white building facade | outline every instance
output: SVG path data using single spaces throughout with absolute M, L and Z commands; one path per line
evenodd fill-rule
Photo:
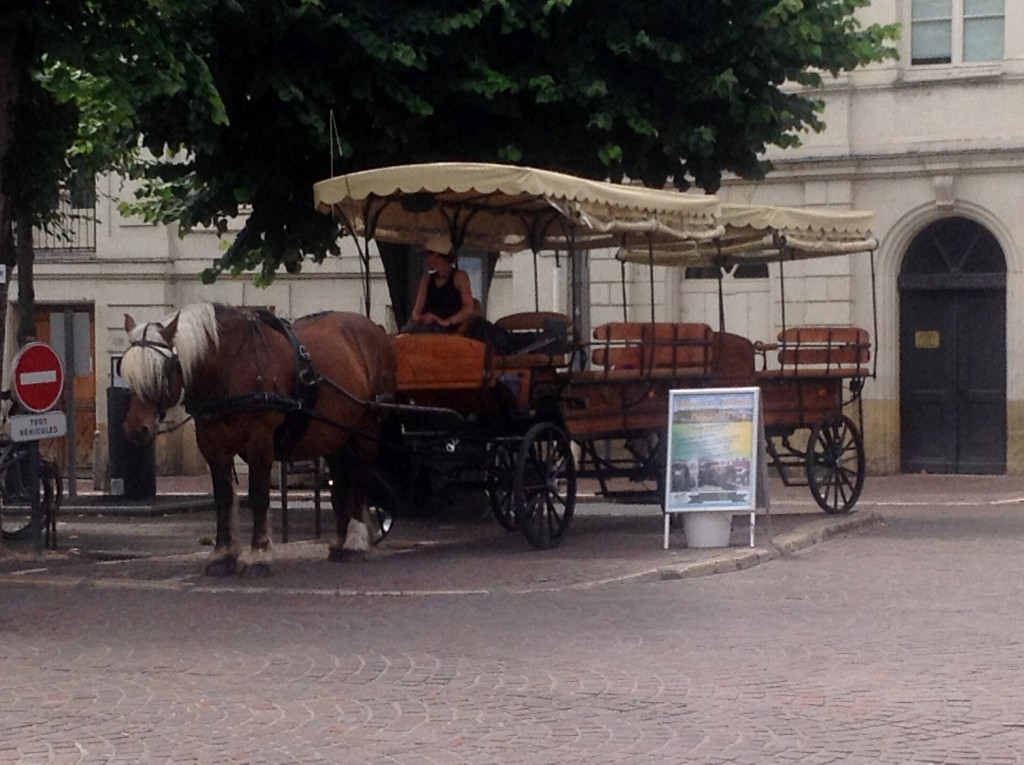
M 826 131 L 806 137 L 803 148 L 773 154 L 774 170 L 762 184 L 728 183 L 720 195 L 725 200 L 773 204 L 824 205 L 873 210 L 879 247 L 874 260 L 877 306 L 877 377 L 866 385 L 865 439 L 871 472 L 1024 473 L 1024 322 L 1019 312 L 1024 252 L 1024 37 L 1024 3 L 1013 0 L 877 0 L 862 16 L 866 23 L 901 24 L 900 59 L 859 71 L 824 88 Z M 786 283 L 787 296 L 795 299 L 789 323 L 849 322 L 872 330 L 871 273 L 863 259 L 851 258 L 848 264 L 815 263 L 793 271 L 797 284 Z M 681 292 L 687 298 L 693 287 L 684 281 Z M 769 301 L 780 294 L 773 284 Z
M 759 184 L 728 179 L 719 194 L 723 201 L 873 210 L 879 248 L 872 258 L 849 256 L 786 265 L 783 280 L 776 265 L 760 278 L 743 279 L 731 274 L 724 278 L 726 330 L 766 341 L 786 324 L 855 324 L 872 332 L 877 376 L 864 386 L 864 429 L 869 473 L 888 474 L 904 471 L 1024 473 L 1024 322 L 1017 312 L 1024 282 L 1024 39 L 1009 32 L 1024 29 L 1024 3 L 1017 0 L 878 0 L 862 14 L 864 23 L 902 24 L 901 57 L 828 83 L 824 90 L 826 131 L 805 137 L 803 148 L 773 153 L 774 171 Z M 181 240 L 171 228 L 141 224 L 118 215 L 116 201 L 123 193 L 116 178 L 105 178 L 97 191 L 93 240 L 74 250 L 60 246 L 39 251 L 34 276 L 41 338 L 50 338 L 50 323 L 67 311 L 89 315 L 92 371 L 76 378 L 78 465 L 101 466 L 106 447 L 106 388 L 115 383 L 113 364 L 126 347 L 124 313 L 140 321 L 157 319 L 190 302 L 214 300 L 240 306 L 271 306 L 286 318 L 326 309 L 364 311 L 360 265 L 354 254 L 308 266 L 297 276 L 281 275 L 269 289 L 257 289 L 247 277 L 227 278 L 205 287 L 196 275 L 219 255 L 222 244 L 213 234 L 195 233 Z M 607 252 L 589 260 L 590 326 L 623 318 L 623 293 L 628 319 L 645 320 L 653 313 L 658 320 L 719 322 L 718 281 L 659 267 L 652 281 L 643 266 L 622 266 Z M 537 306 L 543 310 L 566 310 L 568 283 L 566 259 L 542 254 L 536 290 L 532 256 L 526 253 L 500 257 L 485 305 L 490 318 Z M 203 468 L 186 427 L 163 439 L 157 454 L 161 472 L 200 472 Z M 370 316 L 393 329 L 390 298 L 379 262 L 374 258 Z
M 771 340 L 783 324 L 854 324 L 872 332 L 877 376 L 864 385 L 864 432 L 869 472 L 1024 473 L 1024 322 L 1019 312 L 1024 254 L 1024 38 L 1011 31 L 1024 29 L 1024 3 L 1008 0 L 878 0 L 861 15 L 864 23 L 901 24 L 900 57 L 827 83 L 823 90 L 825 132 L 805 136 L 802 148 L 771 152 L 774 170 L 759 184 L 727 179 L 718 195 L 727 202 L 873 210 L 879 248 L 872 259 L 856 256 L 789 264 L 782 279 L 777 265 L 762 279 L 724 278 L 726 330 L 755 339 Z M 656 313 L 669 319 L 718 323 L 719 293 L 717 281 L 664 272 L 655 279 Z M 650 302 L 644 277 L 636 270 L 632 298 L 642 319 Z M 618 290 L 611 283 L 593 291 L 595 304 Z

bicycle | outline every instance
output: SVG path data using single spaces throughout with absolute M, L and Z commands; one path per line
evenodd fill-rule
M 0 439 L 0 531 L 4 540 L 19 540 L 28 538 L 32 528 L 32 508 L 33 492 L 29 443 Z M 56 546 L 56 520 L 63 493 L 63 481 L 59 468 L 54 462 L 40 457 L 38 461 L 38 474 L 34 489 L 37 494 L 42 511 L 44 538 L 47 547 Z

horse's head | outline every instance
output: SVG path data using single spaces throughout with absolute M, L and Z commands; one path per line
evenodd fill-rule
M 174 350 L 174 339 L 177 329 L 178 315 L 166 323 L 152 322 L 140 325 L 129 315 L 125 313 L 125 329 L 129 337 L 129 347 L 121 360 L 120 374 L 133 394 L 124 425 L 125 434 L 130 441 L 143 446 L 153 441 L 167 410 L 181 402 L 185 382 L 180 362 Z

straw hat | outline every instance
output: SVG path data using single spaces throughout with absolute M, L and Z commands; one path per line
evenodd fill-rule
M 424 245 L 424 250 L 437 253 L 449 257 L 453 254 L 453 248 L 449 237 L 441 235 L 437 235 L 428 239 Z

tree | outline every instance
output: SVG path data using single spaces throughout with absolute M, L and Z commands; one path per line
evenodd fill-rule
M 765 147 L 796 145 L 802 131 L 821 129 L 820 100 L 813 93 L 824 73 L 837 74 L 890 55 L 891 27 L 860 27 L 853 14 L 870 0 L 652 0 L 630 4 L 596 0 L 446 0 L 426 4 L 410 0 L 206 0 L 168 19 L 169 33 L 203 58 L 223 103 L 227 120 L 212 119 L 211 102 L 185 99 L 182 92 L 159 94 L 138 107 L 138 124 L 154 156 L 185 148 L 185 160 L 158 161 L 143 171 L 148 182 L 137 210 L 153 220 L 178 221 L 184 231 L 203 224 L 224 231 L 228 219 L 247 209 L 246 225 L 225 253 L 203 276 L 210 281 L 223 271 L 258 270 L 257 281 L 269 282 L 279 268 L 297 272 L 307 254 L 318 260 L 337 250 L 335 224 L 311 208 L 311 185 L 330 174 L 332 140 L 341 148 L 332 168 L 337 173 L 397 163 L 451 159 L 522 163 L 615 180 L 628 176 L 651 185 L 717 189 L 724 171 L 755 179 L 768 171 L 761 157 Z
M 133 167 L 139 144 L 135 104 L 172 94 L 210 103 L 210 119 L 223 118 L 205 63 L 190 50 L 188 42 L 166 36 L 164 22 L 178 12 L 175 0 L 10 0 L 0 16 L 0 262 L 19 278 L 20 336 L 33 335 L 32 230 L 37 227 L 52 229 L 61 225 L 54 201 L 76 172 L 90 178 L 96 172 Z M 0 286 L 0 342 L 2 346 L 7 286 Z

